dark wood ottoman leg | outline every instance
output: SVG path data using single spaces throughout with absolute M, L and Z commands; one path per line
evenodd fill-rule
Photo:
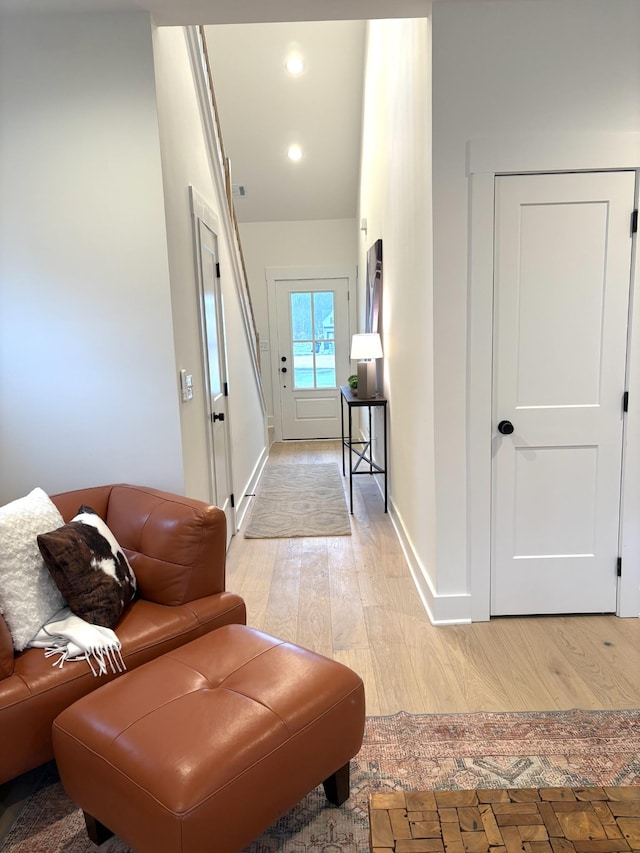
M 115 834 L 91 815 L 85 811 L 83 812 L 88 836 L 93 843 L 99 846 L 112 837 Z
M 327 799 L 333 804 L 339 806 L 343 804 L 350 797 L 350 762 L 347 762 L 327 779 L 323 783 L 323 785 Z

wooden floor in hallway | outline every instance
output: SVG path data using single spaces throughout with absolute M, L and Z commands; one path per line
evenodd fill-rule
M 241 531 L 234 537 L 228 553 L 227 588 L 241 594 L 247 602 L 248 624 L 341 661 L 356 670 L 365 681 L 368 715 L 389 715 L 401 710 L 415 713 L 640 708 L 640 619 L 620 619 L 610 615 L 506 618 L 471 624 L 433 627 L 418 596 L 398 540 L 373 476 L 354 477 L 354 511 L 351 536 L 316 538 L 248 540 Z M 336 462 L 341 469 L 341 442 L 279 442 L 271 447 L 269 464 L 306 464 Z

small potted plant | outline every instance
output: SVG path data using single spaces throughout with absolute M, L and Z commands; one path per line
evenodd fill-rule
M 357 386 L 358 382 L 357 375 L 349 376 L 347 381 L 353 395 L 357 397 Z

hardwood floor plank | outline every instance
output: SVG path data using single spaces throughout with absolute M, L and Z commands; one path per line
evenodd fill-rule
M 334 653 L 338 650 L 351 649 L 367 649 L 368 641 L 353 552 L 350 541 L 351 537 L 336 537 L 327 539 L 330 606 L 332 633 L 332 649 Z
M 545 684 L 558 708 L 571 708 L 596 709 L 600 706 L 589 684 L 589 673 L 575 668 L 559 650 L 556 634 L 557 628 L 557 617 L 549 616 L 540 618 L 514 620 L 513 624 L 521 639 L 520 644 L 523 651 L 523 666 L 530 665 L 542 670 L 545 674 Z M 544 630 L 541 626 L 540 621 L 544 622 Z
M 553 698 L 546 685 L 546 678 L 542 677 L 535 663 L 524 654 L 521 645 L 514 636 L 514 622 L 509 619 L 499 619 L 460 627 L 468 636 L 468 652 L 475 656 L 474 649 L 482 649 L 482 656 L 490 681 L 484 684 L 500 698 L 493 702 L 490 710 L 550 710 L 556 707 Z M 470 708 L 482 701 L 481 697 L 474 697 L 470 694 L 468 702 Z
M 358 586 L 361 600 L 363 606 L 387 606 L 393 601 L 392 596 L 392 590 L 387 578 L 376 573 L 375 567 L 363 565 L 357 573 Z
M 233 540 L 227 556 L 227 588 L 236 592 L 244 598 L 247 608 L 247 623 L 259 629 L 262 629 L 274 569 L 280 540 L 246 540 L 239 533 Z
M 508 710 L 511 704 L 510 689 L 499 676 L 498 666 L 488 653 L 483 643 L 478 642 L 479 633 L 475 625 L 451 625 L 438 628 L 450 665 L 458 675 L 461 690 L 468 709 L 479 708 L 489 711 Z
M 378 607 L 368 607 L 364 609 L 377 693 L 381 714 L 392 714 L 402 710 L 410 710 L 415 713 L 426 713 L 426 702 L 411 661 L 406 652 L 406 645 L 394 611 L 387 607 Z
M 465 712 L 488 710 L 530 711 L 579 708 L 639 708 L 640 700 L 640 620 L 610 616 L 499 618 L 468 625 L 432 626 L 419 597 L 374 478 L 363 476 L 354 478 L 354 508 L 351 537 L 278 540 L 244 540 L 241 534 L 235 537 L 228 554 L 227 587 L 246 597 L 250 624 L 333 657 L 358 671 L 364 679 L 369 714 Z M 269 464 L 317 464 L 334 461 L 342 472 L 340 441 L 279 443 L 272 446 Z M 348 475 L 342 480 L 348 503 Z
M 365 698 L 366 714 L 371 715 L 382 715 L 382 711 L 377 691 L 377 686 L 371 652 L 369 648 L 359 649 L 337 649 L 334 655 L 335 660 L 349 667 L 359 674 L 365 684 Z
M 415 683 L 416 695 L 403 709 L 414 714 L 418 707 L 423 707 L 427 713 L 441 713 L 457 711 L 467 711 L 469 706 L 461 686 L 460 672 L 450 666 L 450 657 L 447 646 L 442 644 L 443 636 L 440 630 L 427 623 L 420 614 L 410 614 L 401 619 L 401 624 L 406 653 L 415 675 Z
M 603 701 L 610 701 L 621 706 L 640 706 L 640 649 L 637 644 L 620 650 L 616 643 L 605 638 L 618 632 L 610 631 L 611 616 L 586 616 L 560 617 L 554 623 L 553 637 L 560 651 L 574 670 L 581 672 L 597 702 L 597 707 L 601 707 Z M 616 620 L 620 623 L 627 620 Z
M 291 642 L 297 642 L 297 630 L 301 573 L 303 563 L 302 552 L 302 540 L 283 540 L 277 553 L 264 617 L 263 628 L 267 633 Z
M 326 538 L 319 537 L 311 539 L 303 539 L 302 559 L 304 576 L 301 578 L 297 626 L 297 643 L 331 658 L 333 653 L 331 623 L 329 575 Z
M 640 668 L 640 642 L 638 628 L 639 618 L 611 619 L 607 618 L 605 625 L 600 628 L 599 640 L 605 648 L 613 647 L 616 651 L 614 662 L 617 671 L 622 671 L 631 675 L 637 696 L 640 692 L 640 679 L 638 675 Z M 635 706 L 640 707 L 640 696 Z

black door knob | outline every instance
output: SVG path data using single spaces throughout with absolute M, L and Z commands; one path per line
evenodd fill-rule
M 282 356 L 281 359 L 282 362 L 286 362 L 287 359 L 286 356 Z
M 214 412 L 212 416 L 212 420 L 213 422 L 218 421 L 224 421 L 225 417 L 224 413 L 219 413 L 219 414 Z
M 284 373 L 288 372 L 286 367 L 282 367 L 284 368 L 281 368 L 281 372 Z
M 504 435 L 511 435 L 514 431 L 514 427 L 512 423 L 508 420 L 504 420 L 499 422 L 498 427 L 497 426 L 499 432 Z

